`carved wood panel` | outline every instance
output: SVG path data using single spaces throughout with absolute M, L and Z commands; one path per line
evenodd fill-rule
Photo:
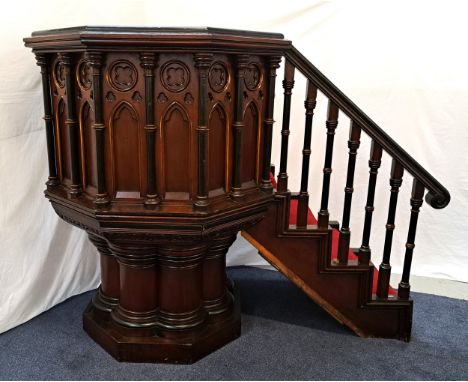
M 111 171 L 113 182 L 112 187 L 116 198 L 141 198 L 140 191 L 141 176 L 140 169 L 141 165 L 140 160 L 139 150 L 134 150 L 140 146 L 141 125 L 136 112 L 132 105 L 125 101 L 123 101 L 116 106 L 110 119 L 109 127 L 111 156 Z
M 256 179 L 258 179 L 258 155 L 259 123 L 259 113 L 256 105 L 254 102 L 250 102 L 246 108 L 244 114 L 244 124 L 242 142 L 242 157 L 241 180 L 242 184 L 247 187 L 255 184 Z
M 233 142 L 231 128 L 233 121 L 235 83 L 231 55 L 215 54 L 212 63 L 208 72 L 208 101 L 210 113 L 208 122 L 209 134 L 208 144 L 209 152 L 209 168 L 208 172 L 209 182 L 208 187 L 210 198 L 230 191 L 232 165 L 232 146 Z M 223 183 L 220 182 L 223 177 Z
M 96 162 L 96 145 L 95 132 L 93 127 L 94 121 L 94 113 L 93 108 L 94 102 L 92 92 L 92 69 L 90 64 L 83 54 L 73 55 L 75 88 L 75 101 L 78 118 L 79 127 L 79 131 L 81 174 L 83 189 L 89 196 L 96 196 L 97 181 Z
M 105 126 L 105 140 L 106 182 L 108 191 L 111 197 L 130 199 L 139 199 L 146 194 L 146 146 L 144 124 L 145 111 L 144 106 L 144 79 L 138 53 L 109 53 L 105 55 L 103 69 L 103 107 Z
M 89 104 L 86 100 L 81 108 L 79 124 L 80 122 L 81 144 L 82 173 L 83 187 L 90 195 L 95 195 L 97 184 L 96 161 L 96 142 L 95 133 L 93 127 L 93 113 Z
M 197 170 L 198 153 L 197 149 L 198 105 L 198 70 L 195 66 L 193 54 L 165 54 L 156 54 L 156 65 L 154 69 L 154 116 L 156 132 L 155 146 L 156 182 L 157 193 L 164 199 L 169 201 L 191 201 L 197 193 Z M 138 53 L 103 53 L 102 77 L 103 111 L 105 127 L 104 137 L 106 187 L 111 198 L 140 199 L 146 195 L 147 171 L 145 121 L 145 78 Z M 222 196 L 230 190 L 232 172 L 233 138 L 232 128 L 235 99 L 235 67 L 233 54 L 213 54 L 213 59 L 207 72 L 208 176 L 208 197 Z M 265 106 L 265 71 L 262 59 L 256 56 L 251 56 L 245 73 L 243 103 L 245 116 L 242 142 L 242 188 L 251 188 L 260 182 L 260 166 L 262 159 L 262 129 Z M 76 110 L 80 134 L 80 162 L 81 178 L 85 192 L 92 197 L 96 194 L 97 178 L 96 167 L 96 142 L 93 117 L 92 67 L 83 53 L 72 54 L 71 72 L 75 87 Z M 69 132 L 65 127 L 66 113 L 55 113 L 58 169 L 65 186 L 70 185 L 71 169 L 69 143 Z M 66 87 L 62 87 L 64 75 L 62 66 L 55 57 L 50 63 L 52 97 L 55 111 L 65 110 Z M 59 108 L 59 100 L 64 99 Z
M 156 161 L 157 185 L 158 194 L 169 200 L 190 200 L 195 196 L 197 187 L 196 181 L 197 167 L 197 142 L 196 133 L 198 110 L 198 73 L 191 54 L 182 55 L 166 54 L 159 54 L 158 59 L 158 66 L 156 70 L 155 85 L 155 110 L 158 132 L 156 140 Z
M 250 188 L 260 184 L 262 175 L 261 168 L 263 161 L 263 121 L 265 117 L 266 103 L 267 85 L 265 81 L 265 63 L 263 57 L 254 56 L 250 56 L 250 60 L 245 71 L 244 86 L 245 84 L 244 97 L 244 121 L 243 150 L 245 150 L 245 154 L 243 154 L 241 176 L 242 188 Z
M 183 107 L 177 103 L 173 103 L 168 109 L 163 118 L 163 122 L 161 127 L 162 151 L 164 169 L 165 191 L 164 197 L 168 199 L 187 200 L 190 198 L 190 186 L 191 178 L 190 169 L 190 159 L 193 155 L 191 146 L 191 124 Z
M 209 173 L 208 189 L 210 192 L 210 196 L 212 196 L 226 192 L 226 181 L 228 161 L 227 154 L 227 150 L 229 142 L 227 140 L 228 122 L 226 114 L 222 106 L 218 103 L 211 111 L 209 121 L 209 140 L 209 168 L 208 175 Z
M 57 110 L 58 114 L 56 119 L 57 129 L 57 137 L 60 155 L 60 174 L 62 183 L 66 185 L 71 184 L 71 164 L 70 141 L 70 132 L 68 127 L 66 124 L 66 106 L 65 102 L 62 98 L 58 103 Z

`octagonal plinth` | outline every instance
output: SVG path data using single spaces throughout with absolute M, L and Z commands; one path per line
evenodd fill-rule
M 108 312 L 104 312 L 96 308 L 93 303 L 89 304 L 83 315 L 83 326 L 88 335 L 117 360 L 129 362 L 156 362 L 179 363 L 191 363 L 216 350 L 231 341 L 239 337 L 241 332 L 240 303 L 238 294 L 235 288 L 230 288 L 229 295 L 230 302 L 223 314 L 217 314 L 209 317 L 203 325 L 195 330 L 172 331 L 159 328 L 143 329 L 124 328 L 114 322 Z

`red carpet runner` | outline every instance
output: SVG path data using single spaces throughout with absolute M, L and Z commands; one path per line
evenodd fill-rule
M 333 229 L 332 236 L 332 250 L 331 259 L 337 259 L 338 244 L 339 236 L 339 232 L 337 229 Z M 297 220 L 297 200 L 291 200 L 290 211 L 289 224 L 295 225 Z M 373 285 L 373 294 L 375 294 L 377 289 L 378 273 L 377 268 L 374 268 Z M 308 225 L 316 225 L 317 221 L 309 207 L 308 216 Z M 348 253 L 348 260 L 357 260 L 357 257 L 351 249 L 350 249 Z M 396 290 L 389 285 L 389 295 L 396 295 Z M 270 178 L 273 185 L 276 189 L 277 183 L 273 176 L 270 177 Z

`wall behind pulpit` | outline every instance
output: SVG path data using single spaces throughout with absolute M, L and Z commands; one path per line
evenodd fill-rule
M 5 2 L 0 13 L 1 42 L 0 85 L 0 333 L 18 325 L 71 296 L 95 288 L 99 281 L 98 256 L 83 232 L 59 220 L 43 196 L 44 184 L 47 177 L 46 151 L 39 69 L 30 50 L 23 47 L 22 38 L 37 30 L 80 25 L 205 26 L 282 32 L 325 74 L 452 192 L 452 201 L 447 209 L 439 211 L 423 206 L 420 220 L 412 274 L 468 281 L 468 153 L 468 58 L 465 39 L 468 35 L 467 8 L 462 1 L 297 1 L 283 2 L 238 0 L 232 2 L 210 1 L 95 1 L 43 0 Z M 305 81 L 297 76 L 291 128 L 289 169 L 291 190 L 298 191 L 302 142 Z M 313 130 L 312 159 L 310 182 L 311 208 L 316 212 L 319 206 L 324 150 L 326 102 L 319 97 Z M 336 139 L 330 204 L 332 218 L 340 220 L 347 159 L 348 120 L 341 116 Z M 355 189 L 352 217 L 352 246 L 359 246 L 367 186 L 369 142 L 363 139 L 358 160 Z M 375 263 L 380 262 L 389 192 L 388 180 L 390 160 L 385 157 L 376 194 L 376 209 L 371 241 Z M 402 187 L 396 234 L 392 256 L 393 271 L 401 272 L 409 210 L 410 182 L 406 181 Z M 228 254 L 228 265 L 266 264 L 245 241 L 239 239 Z M 279 123 L 276 123 L 272 161 L 279 165 Z M 281 104 L 275 110 L 275 120 L 281 121 Z M 281 68 L 277 85 L 277 95 L 281 97 Z

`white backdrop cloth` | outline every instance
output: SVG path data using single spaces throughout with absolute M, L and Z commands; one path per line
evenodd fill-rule
M 42 0 L 5 2 L 1 11 L 0 117 L 0 333 L 20 324 L 69 297 L 97 287 L 99 280 L 98 255 L 83 232 L 60 220 L 43 196 L 44 184 L 47 176 L 46 149 L 39 70 L 29 49 L 23 47 L 22 38 L 37 30 L 80 25 L 205 26 L 282 32 L 325 74 L 451 191 L 452 201 L 448 208 L 439 212 L 423 204 L 419 225 L 412 274 L 468 281 L 468 219 L 468 154 L 468 61 L 465 47 L 468 30 L 466 3 L 453 1 L 305 1 L 283 2 L 239 0 L 235 2 L 209 1 L 98 1 Z M 291 127 L 289 171 L 291 190 L 298 191 L 304 119 L 303 98 L 306 82 L 297 75 Z M 331 217 L 340 220 L 347 159 L 348 120 L 341 115 L 336 140 L 330 201 Z M 311 208 L 318 211 L 324 151 L 326 101 L 319 97 L 314 122 L 310 184 Z M 353 247 L 360 244 L 368 175 L 369 140 L 363 137 L 357 168 L 351 225 Z M 380 263 L 389 193 L 388 179 L 391 160 L 384 157 L 377 189 L 371 245 L 375 263 Z M 410 182 L 407 177 L 401 190 L 392 257 L 393 272 L 401 272 L 409 213 Z M 228 253 L 228 264 L 266 264 L 245 241 L 239 239 Z M 275 127 L 273 161 L 279 165 L 280 122 Z M 282 69 L 278 74 L 277 95 L 281 101 Z M 275 119 L 281 121 L 281 102 L 276 102 Z

